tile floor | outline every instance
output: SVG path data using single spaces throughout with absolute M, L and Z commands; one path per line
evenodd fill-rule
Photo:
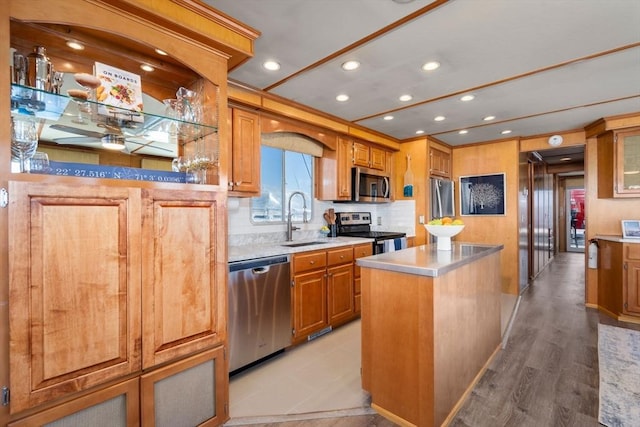
M 356 320 L 312 341 L 293 348 L 257 366 L 234 376 L 230 382 L 230 412 L 231 420 L 224 426 L 235 426 L 314 418 L 369 414 L 375 413 L 370 407 L 369 395 L 361 389 L 360 374 L 360 321 Z M 507 328 L 517 297 L 503 294 L 502 301 L 502 327 L 503 333 Z

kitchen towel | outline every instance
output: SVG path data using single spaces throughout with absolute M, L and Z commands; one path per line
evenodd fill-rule
M 388 239 L 383 241 L 384 252 L 392 252 L 396 250 L 395 245 L 394 239 Z
M 403 238 L 395 238 L 393 241 L 395 251 L 396 250 L 406 249 L 407 247 L 407 241 L 406 237 L 401 237 Z

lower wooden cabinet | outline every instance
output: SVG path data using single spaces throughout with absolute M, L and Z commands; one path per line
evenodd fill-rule
M 361 268 L 354 262 L 354 314 L 361 314 Z M 353 248 L 354 256 L 354 260 L 364 257 L 373 255 L 373 246 L 370 242 L 365 244 L 355 245 Z
M 141 398 L 141 417 L 143 426 L 219 426 L 229 418 L 228 411 L 228 372 L 224 348 L 218 347 L 142 375 L 140 380 Z
M 351 246 L 344 248 L 331 249 L 327 251 L 328 264 L 327 271 L 328 283 L 327 292 L 329 324 L 332 326 L 336 326 L 352 319 L 354 314 L 354 291 L 353 268 L 353 248 Z
M 640 316 L 640 244 L 619 242 L 599 239 L 598 284 L 598 305 L 601 310 L 618 319 L 622 319 L 626 316 Z
M 295 254 L 292 259 L 292 274 L 293 340 L 294 344 L 307 340 L 309 336 L 319 332 L 330 326 L 337 326 L 353 319 L 356 315 L 355 308 L 353 263 L 354 255 L 352 245 L 328 250 L 312 251 Z
M 128 427 L 140 425 L 139 386 L 139 378 L 134 378 L 102 389 L 37 413 L 19 420 L 9 423 L 7 427 L 27 427 L 47 425 L 51 424 L 63 426 Z
M 226 344 L 226 281 L 227 273 L 223 203 L 222 195 L 214 192 L 78 185 L 10 182 L 9 229 L 9 319 L 10 411 L 13 419 L 86 393 L 163 365 L 181 369 L 172 363 Z M 215 381 L 228 381 L 226 370 L 217 367 Z M 215 390 L 228 393 L 224 383 Z

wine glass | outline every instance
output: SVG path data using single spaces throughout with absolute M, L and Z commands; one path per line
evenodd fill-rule
M 36 151 L 38 143 L 38 123 L 34 118 L 28 117 L 17 117 L 12 117 L 11 128 L 11 147 L 12 157 L 19 160 L 20 168 L 20 173 L 29 171 L 29 160 Z

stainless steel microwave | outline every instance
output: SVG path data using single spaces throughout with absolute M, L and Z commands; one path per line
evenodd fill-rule
M 391 188 L 390 179 L 388 174 L 377 170 L 359 167 L 354 167 L 352 170 L 352 201 L 356 202 L 379 203 L 391 202 Z

